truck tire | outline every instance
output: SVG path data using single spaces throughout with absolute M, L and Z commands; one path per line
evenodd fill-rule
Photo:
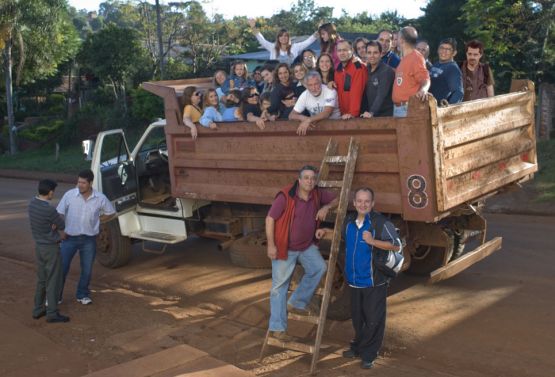
M 262 269 L 271 268 L 271 261 L 267 255 L 267 242 L 264 232 L 253 232 L 233 242 L 230 247 L 230 256 L 232 264 L 240 267 Z
M 449 261 L 453 254 L 453 243 L 447 246 L 432 246 L 422 245 L 416 248 L 416 252 L 412 255 L 410 264 L 406 272 L 415 275 L 427 275 L 446 264 L 444 261 Z
M 115 268 L 123 266 L 128 263 L 131 258 L 131 239 L 121 235 L 118 219 L 100 225 L 100 232 L 97 238 L 97 252 L 96 256 L 100 264 L 109 268 Z

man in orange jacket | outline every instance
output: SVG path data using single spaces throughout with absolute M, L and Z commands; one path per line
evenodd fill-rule
M 326 270 L 326 265 L 316 245 L 314 236 L 319 221 L 324 220 L 329 210 L 337 205 L 337 199 L 334 193 L 316 188 L 317 177 L 315 168 L 311 166 L 304 166 L 299 172 L 299 177 L 293 184 L 284 188 L 277 194 L 266 219 L 267 253 L 272 262 L 272 286 L 270 294 L 270 315 L 269 328 L 272 336 L 283 341 L 292 340 L 286 332 L 287 328 L 287 310 L 300 314 L 309 315 L 316 314 L 309 304 L 322 276 Z M 302 265 L 305 272 L 297 288 L 287 303 L 287 293 L 290 281 L 297 261 Z

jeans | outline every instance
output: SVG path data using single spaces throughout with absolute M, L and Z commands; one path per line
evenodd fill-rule
M 394 105 L 394 109 L 393 114 L 394 117 L 407 117 L 408 107 L 408 103 L 404 103 L 406 104 L 398 105 Z
M 92 269 L 96 252 L 96 236 L 78 235 L 80 236 L 69 236 L 66 240 L 62 241 L 61 248 L 63 275 L 63 281 L 64 285 L 73 258 L 77 251 L 79 251 L 81 272 L 76 294 L 76 299 L 81 299 L 90 295 L 89 287 L 90 279 L 91 281 Z M 62 298 L 63 292 L 63 287 L 59 297 Z
M 312 245 L 304 251 L 293 251 L 289 250 L 287 260 L 272 260 L 272 287 L 270 293 L 270 312 L 269 331 L 286 331 L 287 327 L 287 294 L 291 278 L 297 261 L 299 261 L 305 272 L 298 286 L 289 299 L 288 303 L 296 308 L 305 309 L 309 303 L 322 277 L 326 270 L 327 266 L 318 249 L 315 245 Z

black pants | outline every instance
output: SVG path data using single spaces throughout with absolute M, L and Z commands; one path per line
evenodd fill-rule
M 355 333 L 355 337 L 351 344 L 351 348 L 355 353 L 359 354 L 362 360 L 367 361 L 373 361 L 377 356 L 382 344 L 384 336 L 386 319 L 386 307 L 387 285 L 385 284 L 377 287 L 363 288 L 351 288 L 351 309 L 352 321 Z

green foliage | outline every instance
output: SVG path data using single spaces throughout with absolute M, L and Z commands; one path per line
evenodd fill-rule
M 55 148 L 54 143 L 49 143 L 40 149 L 34 149 L 25 151 L 13 156 L 0 155 L 0 168 L 5 169 L 12 169 L 36 171 L 62 172 L 65 173 L 78 172 L 83 169 L 90 167 L 90 161 L 85 161 L 83 155 L 80 143 L 75 143 L 66 147 L 62 146 L 60 150 L 58 162 L 55 158 Z
M 31 127 L 24 128 L 24 129 L 18 132 L 19 138 L 39 143 L 44 143 L 52 140 L 56 137 L 59 136 L 64 126 L 64 120 L 50 120 L 44 123 L 40 123 Z
M 442 39 L 450 37 L 455 38 L 459 44 L 458 53 L 455 59 L 459 61 L 465 60 L 464 47 L 464 42 L 473 38 L 468 38 L 465 32 L 466 22 L 461 19 L 463 12 L 462 7 L 468 1 L 464 0 L 430 0 L 427 4 L 424 9 L 425 14 L 419 20 L 420 27 L 419 31 L 422 37 L 427 40 L 430 46 L 430 59 L 435 60 L 437 56 L 437 48 Z
M 555 65 L 553 39 L 553 31 L 555 20 L 555 6 L 552 0 L 535 1 L 483 0 L 470 0 L 462 7 L 463 13 L 462 18 L 466 23 L 466 34 L 479 39 L 485 43 L 487 57 L 494 67 L 494 72 L 503 90 L 508 89 L 511 78 L 529 78 L 535 81 L 554 80 Z
M 164 106 L 162 98 L 146 91 L 141 88 L 138 88 L 131 91 L 131 97 L 132 101 L 131 106 L 131 112 L 133 117 L 139 120 L 151 121 L 157 118 L 164 118 Z

